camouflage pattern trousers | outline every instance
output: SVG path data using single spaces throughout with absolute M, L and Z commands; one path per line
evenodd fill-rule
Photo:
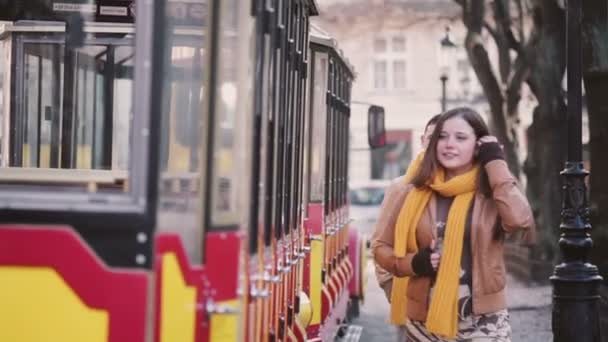
M 440 337 L 427 331 L 423 322 L 417 321 L 409 321 L 406 326 L 407 336 L 407 342 L 511 342 L 511 328 L 509 322 L 508 310 L 505 309 L 492 313 L 477 315 L 472 314 L 466 317 L 459 319 L 458 333 L 456 339 L 448 340 Z

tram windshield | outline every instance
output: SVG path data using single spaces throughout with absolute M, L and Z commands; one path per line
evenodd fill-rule
M 131 124 L 133 117 L 132 99 L 133 95 L 134 39 L 131 33 L 113 33 L 101 35 L 87 34 L 83 46 L 76 48 L 66 48 L 64 32 L 50 32 L 53 25 L 43 28 L 39 22 L 13 26 L 13 30 L 4 41 L 2 60 L 4 80 L 10 80 L 11 88 L 3 88 L 4 109 L 1 165 L 2 169 L 0 180 L 4 182 L 48 182 L 77 183 L 86 178 L 88 185 L 94 184 L 95 190 L 108 189 L 127 191 Z M 25 27 L 38 29 L 45 32 L 26 32 Z M 85 172 L 81 170 L 100 170 L 95 172 Z
M 44 168 L 127 170 L 128 166 L 129 123 L 132 114 L 133 60 L 134 49 L 130 38 L 114 38 L 92 39 L 83 47 L 67 53 L 63 43 L 39 39 L 23 39 L 19 37 L 18 41 L 15 79 L 21 82 L 14 97 L 22 100 L 16 103 L 15 139 L 12 143 L 14 151 L 9 158 L 9 166 Z
M 47 6 L 17 1 L 0 3 L 0 127 L 0 187 L 4 194 L 11 192 L 13 198 L 41 200 L 44 207 L 69 202 L 96 206 L 102 203 L 145 203 L 147 156 L 150 118 L 147 109 L 149 73 L 142 72 L 150 58 L 151 36 L 135 33 L 152 22 L 147 19 L 135 24 L 135 7 L 126 2 L 110 9 L 104 1 L 97 1 L 90 4 L 50 2 Z M 0 206 L 6 202 L 0 198 Z

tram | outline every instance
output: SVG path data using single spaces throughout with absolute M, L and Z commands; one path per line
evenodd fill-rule
M 318 14 L 314 0 L 237 1 L 185 0 L 136 1 L 132 0 L 0 0 L 0 288 L 0 341 L 330 341 L 342 333 L 364 296 L 365 239 L 349 228 L 347 193 L 350 102 L 354 72 L 332 38 L 309 23 L 309 17 Z M 374 105 L 368 113 L 370 147 L 384 145 L 384 110 Z

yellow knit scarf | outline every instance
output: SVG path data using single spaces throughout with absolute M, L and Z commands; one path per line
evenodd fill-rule
M 429 201 L 434 190 L 446 197 L 455 197 L 448 214 L 447 225 L 440 265 L 437 276 L 435 286 L 426 321 L 426 328 L 431 332 L 451 339 L 455 338 L 458 330 L 458 319 L 457 312 L 460 266 L 465 227 L 467 214 L 477 189 L 477 178 L 479 169 L 477 166 L 468 172 L 445 181 L 444 171 L 440 168 L 428 188 L 415 188 L 408 194 L 400 211 L 395 228 L 394 252 L 396 257 L 403 257 L 407 253 L 414 253 L 418 251 L 416 239 L 416 228 L 421 216 Z M 408 277 L 399 278 L 394 277 L 391 298 L 391 323 L 401 325 L 406 323 Z M 409 182 L 418 169 L 422 156 L 418 156 L 406 174 L 405 181 Z

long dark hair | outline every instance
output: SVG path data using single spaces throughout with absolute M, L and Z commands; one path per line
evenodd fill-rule
M 441 113 L 434 115 L 426 124 L 425 129 L 425 133 L 428 128 L 428 127 L 432 125 L 436 125 L 436 124 L 440 118 L 441 117 Z
M 466 121 L 472 128 L 477 139 L 489 134 L 489 129 L 482 117 L 473 109 L 466 107 L 458 107 L 442 113 L 438 120 L 434 131 L 432 135 L 423 160 L 416 174 L 412 179 L 411 183 L 418 188 L 425 187 L 431 182 L 433 176 L 440 166 L 436 153 L 437 145 L 440 134 L 446 121 L 455 117 L 459 117 Z M 480 170 L 478 183 L 481 192 L 487 195 L 491 195 L 491 190 L 486 172 L 483 168 Z M 476 156 L 474 156 L 474 163 L 476 160 Z

